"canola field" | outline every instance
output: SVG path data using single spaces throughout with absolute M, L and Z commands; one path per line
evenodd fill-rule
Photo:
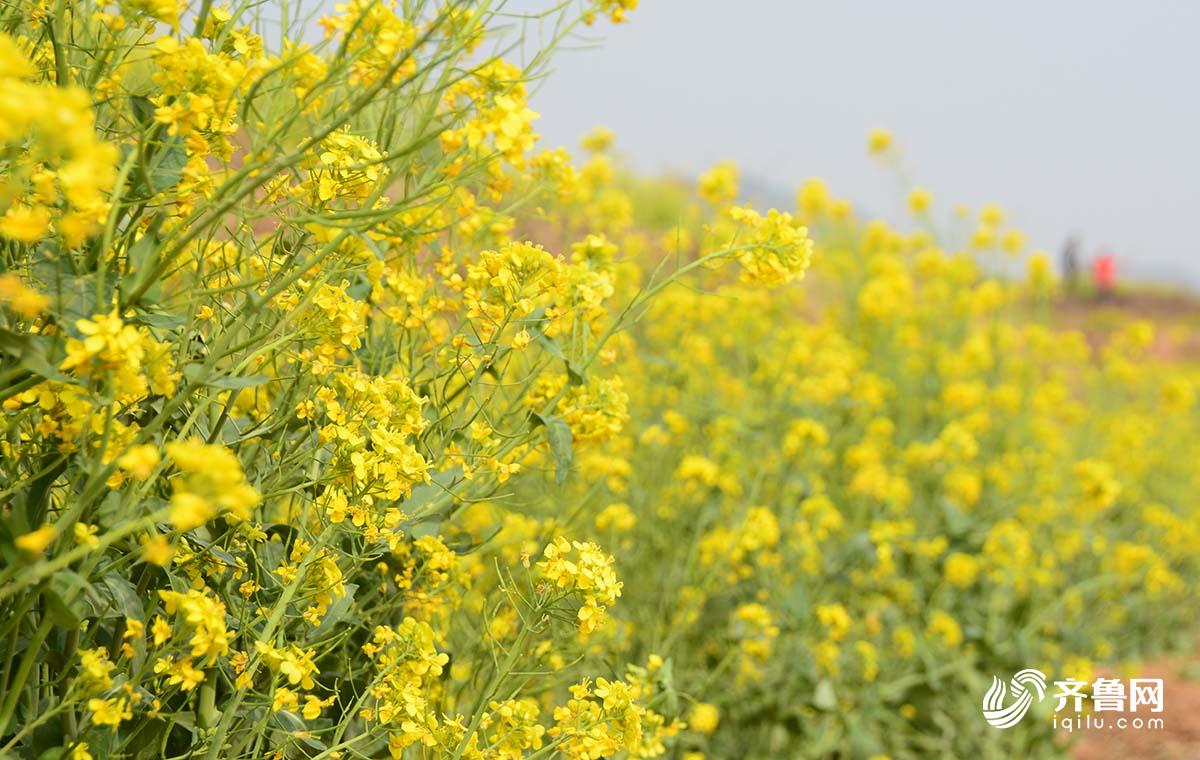
M 747 206 L 734 164 L 719 164 L 692 182 L 634 176 L 619 163 L 612 133 L 598 128 L 573 151 L 540 143 L 528 97 L 557 47 L 585 28 L 619 35 L 637 0 L 587 0 L 524 18 L 483 0 L 353 0 L 317 13 L 285 2 L 12 0 L 0 19 L 0 758 L 415 759 L 1066 758 L 1074 737 L 1055 734 L 1049 697 L 1016 726 L 996 730 L 980 714 L 988 686 L 1028 667 L 1092 684 L 1100 671 L 1135 676 L 1144 659 L 1189 648 L 1197 630 L 1197 371 L 1159 350 L 1180 336 L 1130 316 L 1099 337 L 1055 326 L 1055 275 L 998 206 L 950 212 L 925 189 L 911 188 L 911 219 L 898 227 L 865 217 L 821 180 L 799 178 L 793 209 Z M 900 162 L 890 134 L 877 129 L 866 143 L 886 173 Z

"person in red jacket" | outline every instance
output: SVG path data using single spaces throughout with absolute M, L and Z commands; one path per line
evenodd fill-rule
M 1093 277 L 1095 289 L 1098 297 L 1103 298 L 1108 298 L 1112 295 L 1115 285 L 1116 271 L 1115 258 L 1112 253 L 1104 252 L 1095 258 L 1093 264 Z

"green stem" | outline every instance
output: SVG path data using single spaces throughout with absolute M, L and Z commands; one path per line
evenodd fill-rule
M 512 670 L 521 654 L 530 630 L 528 625 L 524 625 L 521 629 L 516 640 L 509 648 L 501 665 L 497 668 L 484 691 L 480 693 L 473 708 L 471 721 L 453 755 L 453 760 L 460 760 L 483 719 L 485 706 Z M 539 610 L 535 609 L 534 614 L 539 614 Z
M 307 568 L 325 546 L 334 529 L 330 525 L 322 534 L 307 553 L 297 569 L 296 575 L 286 588 L 277 601 L 271 615 L 255 643 L 270 643 L 281 623 L 282 619 L 304 578 Z M 209 760 L 217 760 L 220 756 L 220 750 L 231 727 L 233 720 L 246 693 L 246 688 L 240 688 L 230 699 L 221 717 L 207 751 L 206 756 Z M 252 679 L 261 663 L 262 657 L 256 645 L 248 649 L 254 653 L 245 671 Z
M 47 615 L 43 619 L 32 639 L 28 642 L 17 672 L 13 682 L 9 684 L 9 689 L 0 712 L 0 736 L 6 734 L 8 726 L 15 711 L 17 703 L 24 690 L 25 684 L 38 660 L 42 645 L 53 627 L 53 622 L 51 617 Z

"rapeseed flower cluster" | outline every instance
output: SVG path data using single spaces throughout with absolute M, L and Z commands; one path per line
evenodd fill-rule
M 28 53 L 29 41 L 2 36 L 0 40 L 0 141 L 5 155 L 0 161 L 5 177 L 0 193 L 0 238 L 28 246 L 56 234 L 67 248 L 77 248 L 100 229 L 109 212 L 109 197 L 116 177 L 117 147 L 98 135 L 88 93 L 83 87 L 61 87 L 46 83 Z
M 1043 757 L 1061 754 L 1048 725 L 1032 721 L 1000 737 L 953 729 L 978 720 L 979 676 L 1034 666 L 1087 679 L 1099 662 L 1133 667 L 1141 654 L 1188 644 L 1156 622 L 1168 615 L 1175 630 L 1195 630 L 1185 579 L 1196 572 L 1197 533 L 1181 527 L 1193 519 L 1196 472 L 1170 453 L 1194 448 L 1196 378 L 1189 366 L 1155 357 L 1181 337 L 1161 335 L 1148 323 L 1126 318 L 1106 334 L 1086 334 L 1056 326 L 1046 307 L 1056 288 L 1043 253 L 1029 251 L 998 205 L 942 229 L 932 193 L 912 193 L 913 231 L 860 218 L 820 180 L 807 180 L 798 193 L 795 214 L 813 248 L 806 287 L 753 288 L 756 279 L 783 285 L 784 259 L 742 259 L 742 276 L 732 276 L 711 259 L 690 274 L 695 287 L 662 292 L 621 345 L 627 422 L 586 461 L 595 476 L 567 486 L 571 504 L 585 504 L 618 567 L 635 567 L 654 583 L 625 582 L 608 645 L 632 654 L 649 649 L 671 660 L 673 680 L 698 702 L 676 744 L 689 758 L 827 756 L 923 757 L 940 746 L 958 757 L 998 746 Z M 658 233 L 669 251 L 736 246 L 769 217 L 738 209 L 734 168 L 721 164 L 690 189 L 671 182 L 634 182 L 636 194 L 673 198 L 686 213 L 658 214 L 651 203 L 638 204 L 632 231 L 612 235 L 620 251 Z M 561 520 L 561 493 L 546 490 L 547 473 L 528 468 L 513 479 L 525 513 L 543 520 Z M 991 229 L 997 253 L 1029 257 L 1030 279 L 1009 281 L 989 274 L 991 247 L 980 247 L 979 225 Z M 868 146 L 891 170 L 901 159 L 895 140 L 879 132 Z M 778 216 L 780 229 L 797 231 L 796 223 Z

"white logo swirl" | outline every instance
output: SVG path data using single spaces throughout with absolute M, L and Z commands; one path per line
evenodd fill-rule
M 1025 669 L 1015 674 L 1008 685 L 993 675 L 993 684 L 982 700 L 982 709 L 984 717 L 992 726 L 1003 729 L 1016 725 L 1025 715 L 1033 701 L 1035 692 L 1039 702 L 1045 697 L 1046 677 L 1041 671 L 1034 669 Z M 1010 684 L 1015 702 L 1004 707 L 1008 689 Z

